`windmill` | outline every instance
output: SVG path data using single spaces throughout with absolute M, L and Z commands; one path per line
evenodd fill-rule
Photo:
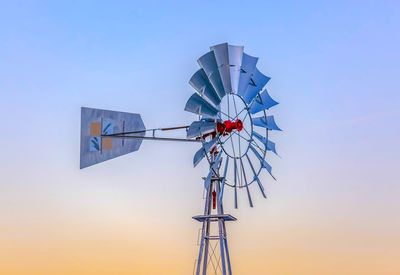
M 234 207 L 238 208 L 238 190 L 245 190 L 250 207 L 254 207 L 249 186 L 255 184 L 265 199 L 265 191 L 259 177 L 264 168 L 273 178 L 271 167 L 265 159 L 268 151 L 277 154 L 274 143 L 269 138 L 269 131 L 280 131 L 272 115 L 267 115 L 268 110 L 278 103 L 271 98 L 265 87 L 270 78 L 261 73 L 256 66 L 258 59 L 243 52 L 243 46 L 234 46 L 224 43 L 210 47 L 210 51 L 197 59 L 200 69 L 194 73 L 189 82 L 195 91 L 186 103 L 185 110 L 197 115 L 198 119 L 190 125 L 166 128 L 146 129 L 139 114 L 112 111 L 82 107 L 81 112 L 81 142 L 80 169 L 138 150 L 143 140 L 156 140 L 190 142 L 198 143 L 201 148 L 194 154 L 193 163 L 195 167 L 204 159 L 209 163 L 209 172 L 204 179 L 205 201 L 204 214 L 192 217 L 202 223 L 199 253 L 195 266 L 196 274 L 219 271 L 223 274 L 232 274 L 225 222 L 237 220 L 232 216 L 223 212 L 223 198 L 225 186 L 233 188 L 234 198 Z M 181 138 L 159 137 L 155 133 L 186 129 L 186 137 Z

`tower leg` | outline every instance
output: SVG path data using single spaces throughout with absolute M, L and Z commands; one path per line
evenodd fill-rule
M 208 262 L 208 252 L 210 243 L 210 239 L 207 237 L 210 236 L 210 221 L 206 219 L 205 221 L 204 219 L 203 225 L 205 222 L 205 236 L 204 234 L 205 242 L 204 252 L 203 263 L 203 275 L 206 275 Z M 210 215 L 211 213 L 212 194 L 212 190 L 211 185 L 209 189 L 207 192 L 208 196 L 207 197 L 205 211 L 205 215 Z
M 208 253 L 209 240 L 204 237 L 210 234 L 206 231 L 209 231 L 209 224 L 205 219 L 202 226 L 202 233 L 199 251 L 199 254 L 197 264 L 196 275 L 200 275 L 200 269 L 203 256 L 203 249 L 208 252 L 204 252 L 206 256 Z M 204 215 L 209 215 L 210 210 L 210 205 L 211 199 L 210 201 L 211 192 L 211 188 L 209 188 L 206 193 L 206 199 L 205 204 Z M 204 261 L 203 266 L 203 270 L 207 270 L 207 257 L 205 257 L 206 260 Z M 204 249 L 205 244 L 206 244 L 206 248 Z
M 226 256 L 228 269 L 228 274 L 231 275 L 232 275 L 231 265 L 230 260 L 228 246 L 227 241 L 227 237 L 225 223 L 224 221 L 223 225 L 223 229 L 225 237 L 224 240 Z
M 226 274 L 225 260 L 224 249 L 225 251 L 224 246 L 226 238 L 226 233 L 224 230 L 225 221 L 222 219 L 218 219 L 219 231 L 220 255 L 221 253 L 221 262 L 223 274 Z M 222 215 L 223 214 L 222 205 L 222 200 L 217 202 L 217 209 L 218 215 Z M 216 181 L 218 182 L 215 182 L 216 188 L 217 198 L 219 198 L 220 188 L 220 181 Z

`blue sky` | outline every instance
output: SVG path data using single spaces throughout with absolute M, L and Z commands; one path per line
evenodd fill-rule
M 207 167 L 191 168 L 191 159 L 197 147 L 189 145 L 144 142 L 140 151 L 86 170 L 79 171 L 79 107 L 84 106 L 140 113 L 147 128 L 182 125 L 195 120 L 194 116 L 183 111 L 185 103 L 193 91 L 187 82 L 198 67 L 196 60 L 213 45 L 224 42 L 244 46 L 247 53 L 259 57 L 260 70 L 270 76 L 269 93 L 280 103 L 273 111 L 279 126 L 285 131 L 273 136 L 282 159 L 270 159 L 278 182 L 274 183 L 265 175 L 263 179 L 268 186 L 269 200 L 256 199 L 256 209 L 248 209 L 243 196 L 243 208 L 234 211 L 231 199 L 227 199 L 227 209 L 250 225 L 233 227 L 233 234 L 257 225 L 263 229 L 270 228 L 268 221 L 275 219 L 277 225 L 294 229 L 336 230 L 343 223 L 349 227 L 341 233 L 350 240 L 353 231 L 366 231 L 369 237 L 379 239 L 383 232 L 393 237 L 400 228 L 400 223 L 394 219 L 400 209 L 398 176 L 400 125 L 400 100 L 398 78 L 400 71 L 399 4 L 395 1 L 247 1 L 199 1 L 195 2 L 117 1 L 112 3 L 104 1 L 6 1 L 1 3 L 0 20 L 0 113 L 3 123 L 1 163 L 4 215 L 11 232 L 25 232 L 23 228 L 39 226 L 33 221 L 22 222 L 28 216 L 47 217 L 57 225 L 66 223 L 73 216 L 79 224 L 111 202 L 110 217 L 124 213 L 123 219 L 134 219 L 133 213 L 123 211 L 151 202 L 150 214 L 163 213 L 161 200 L 167 202 L 176 214 L 176 220 L 163 221 L 182 225 L 183 234 L 190 239 L 194 230 L 189 217 L 201 210 L 201 176 L 207 172 Z M 387 245 L 395 255 L 399 255 L 387 241 Z M 47 231 L 38 227 L 37 234 Z M 356 259 L 364 259 L 355 252 Z M 377 220 L 372 227 L 370 220 Z

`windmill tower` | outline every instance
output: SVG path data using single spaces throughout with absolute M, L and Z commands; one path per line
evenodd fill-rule
M 280 131 L 272 115 L 267 115 L 269 109 L 279 103 L 272 99 L 264 87 L 270 79 L 259 71 L 256 66 L 258 59 L 243 52 L 243 47 L 224 43 L 211 47 L 209 51 L 198 59 L 199 69 L 191 78 L 189 83 L 196 91 L 186 103 L 185 110 L 197 115 L 198 119 L 190 125 L 168 128 L 146 129 L 140 116 L 136 114 L 88 108 L 83 107 L 81 111 L 81 169 L 86 167 L 138 150 L 143 140 L 156 140 L 190 142 L 198 143 L 202 146 L 194 155 L 193 163 L 195 167 L 201 160 L 206 159 L 209 165 L 209 172 L 204 179 L 205 197 L 204 213 L 192 218 L 202 223 L 201 236 L 198 258 L 195 267 L 196 274 L 233 274 L 229 254 L 227 234 L 225 222 L 237 220 L 233 216 L 224 213 L 223 198 L 225 185 L 234 189 L 234 207 L 238 208 L 238 190 L 246 190 L 249 206 L 254 207 L 249 186 L 255 182 L 264 198 L 266 198 L 264 188 L 259 178 L 260 173 L 264 168 L 272 177 L 272 169 L 266 160 L 268 150 L 276 154 L 275 145 L 269 138 L 269 131 Z M 160 131 L 171 131 L 186 128 L 186 138 L 172 138 L 155 136 Z

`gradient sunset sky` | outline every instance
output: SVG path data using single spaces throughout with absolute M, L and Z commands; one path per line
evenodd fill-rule
M 196 60 L 213 45 L 225 42 L 235 45 L 244 45 L 246 53 L 259 57 L 258 69 L 272 78 L 268 85 L 271 96 L 281 103 L 272 110 L 278 124 L 284 131 L 273 135 L 281 158 L 271 157 L 276 183 L 265 172 L 262 177 L 269 198 L 264 200 L 254 186 L 254 209 L 248 206 L 245 193 L 240 193 L 239 209 L 233 209 L 232 192 L 226 192 L 224 210 L 239 219 L 227 225 L 232 265 L 235 274 L 400 274 L 400 142 L 400 3 L 395 1 L 56 1 L 0 1 L 0 115 L 2 123 L 0 166 L 0 274 L 191 274 L 198 251 L 197 236 L 200 224 L 190 218 L 203 210 L 201 177 L 208 172 L 205 163 L 193 169 L 191 161 L 198 145 L 144 141 L 139 151 L 83 170 L 79 170 L 80 106 L 140 113 L 147 128 L 182 125 L 192 122 L 196 117 L 184 111 L 184 105 L 193 91 L 187 81 L 198 68 Z

